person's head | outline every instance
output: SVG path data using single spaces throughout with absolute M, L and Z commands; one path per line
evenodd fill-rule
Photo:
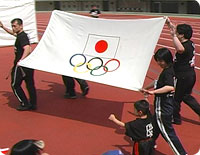
M 22 19 L 18 18 L 16 18 L 12 20 L 11 23 L 12 28 L 13 32 L 18 34 L 19 33 L 23 31 L 23 23 Z
M 165 68 L 172 64 L 173 62 L 173 58 L 172 54 L 170 50 L 166 48 L 161 48 L 159 49 L 158 49 L 154 55 L 154 58 L 155 60 L 161 68 Z
M 41 151 L 44 147 L 44 142 L 40 140 L 36 140 L 28 139 L 27 140 L 23 140 L 16 143 L 11 149 L 10 155 L 41 155 Z
M 139 116 L 143 116 L 148 114 L 149 112 L 149 103 L 145 100 L 138 100 L 140 101 L 136 101 L 134 104 L 134 114 Z
M 177 24 L 176 31 L 177 37 L 178 37 L 180 41 L 182 38 L 187 39 L 191 39 L 193 32 L 192 27 L 190 25 L 186 24 L 179 24 L 178 26 Z
M 92 5 L 92 9 L 96 9 L 98 8 L 94 5 Z

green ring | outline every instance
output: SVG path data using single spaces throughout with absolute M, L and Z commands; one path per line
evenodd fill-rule
M 106 70 L 107 70 L 109 69 L 105 66 L 101 66 L 101 67 L 99 66 L 95 67 L 95 68 L 91 70 L 90 74 L 93 76 L 101 76 L 107 73 L 107 71 L 101 74 L 97 75 L 93 74 L 94 69 L 95 70 L 98 70 L 99 68 L 103 67 L 105 71 L 105 69 L 106 67 Z

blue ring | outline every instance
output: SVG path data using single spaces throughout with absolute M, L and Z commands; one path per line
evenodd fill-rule
M 69 61 L 70 64 L 74 67 L 77 65 L 72 64 L 72 60 L 75 56 L 80 55 L 84 57 L 84 62 L 80 65 L 76 67 L 78 67 L 83 66 L 86 62 L 86 57 L 82 54 L 76 54 L 72 55 Z

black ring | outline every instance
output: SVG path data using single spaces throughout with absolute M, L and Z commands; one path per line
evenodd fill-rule
M 91 59 L 88 61 L 88 64 L 93 60 L 95 59 L 99 59 L 101 61 L 101 65 L 94 68 L 89 68 L 88 65 L 87 65 L 86 65 L 88 69 L 92 71 L 92 70 L 96 70 L 102 67 L 103 65 L 103 60 L 102 59 L 98 57 L 95 57 Z M 97 69 L 97 67 L 98 67 L 98 68 Z

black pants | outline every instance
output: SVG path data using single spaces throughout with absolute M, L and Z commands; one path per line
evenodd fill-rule
M 72 96 L 76 94 L 75 91 L 75 79 L 79 84 L 82 91 L 85 87 L 88 87 L 88 85 L 86 81 L 81 79 L 71 77 L 67 76 L 65 76 L 63 75 L 62 77 L 64 84 L 66 88 L 66 94 L 70 94 L 68 95 Z
M 154 120 L 154 137 L 153 135 L 155 142 L 158 137 L 160 133 L 162 136 L 169 145 L 173 151 L 175 155 L 185 155 L 187 154 L 178 138 L 174 129 L 172 125 L 173 104 L 174 102 L 173 95 L 169 97 L 155 97 L 154 105 L 155 109 Z
M 23 106 L 27 106 L 29 104 L 36 106 L 37 99 L 35 86 L 33 77 L 34 75 L 34 70 L 29 68 L 19 66 L 15 66 L 12 68 L 11 77 L 11 86 L 15 95 L 21 104 Z M 29 96 L 29 101 L 27 98 L 21 86 L 23 81 L 25 81 L 26 86 Z
M 154 147 L 154 143 L 152 139 L 150 140 L 149 140 L 138 142 L 134 142 L 133 150 L 132 155 L 154 155 L 155 153 Z
M 174 111 L 174 115 L 173 113 L 174 120 L 178 120 L 177 121 L 181 120 L 180 113 L 181 107 L 181 103 L 182 101 L 188 105 L 194 112 L 200 116 L 200 105 L 195 98 L 191 95 L 192 91 L 193 88 L 196 81 L 196 76 L 195 71 L 190 71 L 188 72 L 176 73 L 177 82 L 176 86 L 174 100 L 175 98 Z

